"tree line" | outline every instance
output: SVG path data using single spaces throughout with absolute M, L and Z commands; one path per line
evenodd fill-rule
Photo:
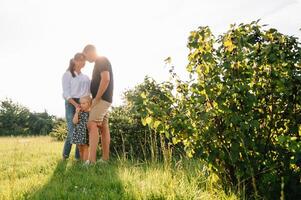
M 46 110 L 43 112 L 32 112 L 26 107 L 14 102 L 10 99 L 5 99 L 0 102 L 0 136 L 11 135 L 15 136 L 20 135 L 46 135 L 51 132 L 56 122 L 56 117 L 48 114 Z

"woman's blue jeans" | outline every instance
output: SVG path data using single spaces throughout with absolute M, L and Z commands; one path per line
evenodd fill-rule
M 71 142 L 73 134 L 74 126 L 73 121 L 73 117 L 75 113 L 75 107 L 67 101 L 65 101 L 65 112 L 66 116 L 67 126 L 68 132 L 67 130 L 67 135 L 64 146 L 63 151 L 63 158 L 69 158 L 70 152 L 71 152 L 72 144 Z M 76 144 L 75 151 L 75 159 L 80 159 L 79 149 L 78 148 Z M 78 102 L 79 102 L 79 99 L 73 99 Z

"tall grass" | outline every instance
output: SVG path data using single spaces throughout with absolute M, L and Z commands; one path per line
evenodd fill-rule
M 223 199 L 227 200 L 238 199 L 234 194 L 230 194 L 226 195 L 220 187 L 216 176 L 208 174 L 208 171 L 205 165 L 201 165 L 199 160 L 181 160 L 170 165 L 166 165 L 156 162 L 140 162 L 136 160 L 128 160 L 123 157 L 113 159 L 107 164 L 98 164 L 88 168 L 83 166 L 81 162 L 76 161 L 72 159 L 65 161 L 61 161 L 61 151 L 63 146 L 63 142 L 57 142 L 48 137 L 32 137 L 24 138 L 20 137 L 12 138 L 3 136 L 0 140 L 0 199 L 99 199 L 203 199 L 210 200 Z

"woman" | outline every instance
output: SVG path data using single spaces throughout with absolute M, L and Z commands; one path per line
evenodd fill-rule
M 63 153 L 63 160 L 69 158 L 70 153 L 72 145 L 71 142 L 74 126 L 72 121 L 75 113 L 76 108 L 79 107 L 79 99 L 84 96 L 90 95 L 90 80 L 88 76 L 81 73 L 81 69 L 85 66 L 85 56 L 81 53 L 76 53 L 74 58 L 70 60 L 69 68 L 67 70 L 64 74 L 62 79 L 63 93 L 63 97 L 65 100 L 66 118 L 68 131 L 64 146 Z M 80 155 L 77 146 L 76 148 L 75 155 L 75 159 L 79 159 Z

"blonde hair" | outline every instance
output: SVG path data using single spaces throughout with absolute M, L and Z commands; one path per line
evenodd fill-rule
M 88 96 L 84 96 L 80 98 L 80 102 L 84 101 L 84 100 L 88 101 L 91 106 L 92 102 L 92 99 L 90 95 L 86 95 Z

